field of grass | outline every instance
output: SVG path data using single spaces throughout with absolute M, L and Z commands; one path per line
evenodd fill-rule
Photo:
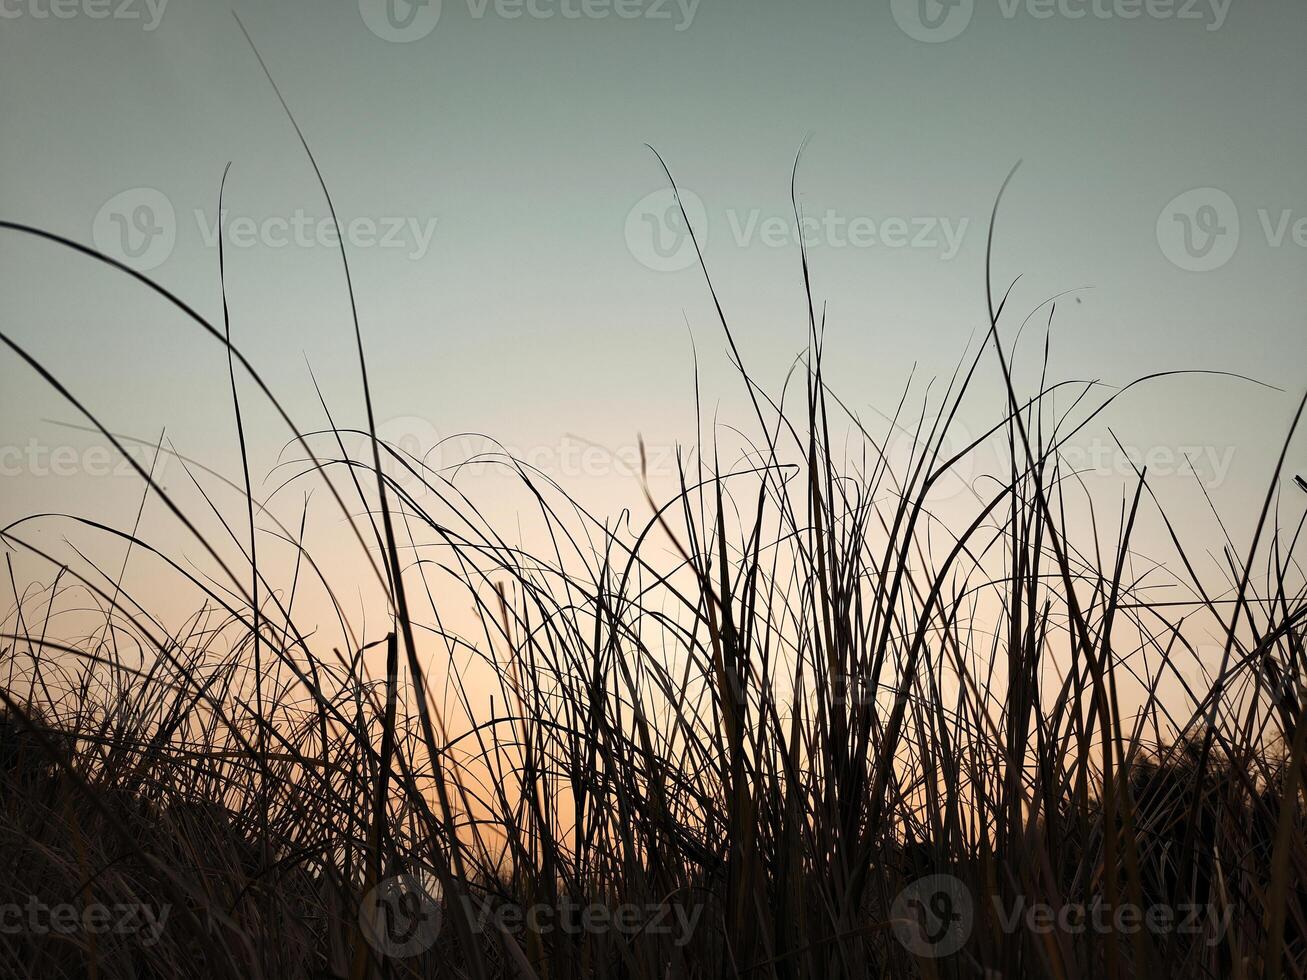
M 1307 972 L 1306 595 L 1297 553 L 1306 500 L 1281 455 L 1247 540 L 1224 540 L 1218 561 L 1171 522 L 1145 471 L 1111 513 L 1096 505 L 1061 449 L 1130 388 L 1048 379 L 1023 392 L 1012 371 L 1019 331 L 1053 323 L 1055 304 L 1014 314 L 1000 290 L 987 297 L 989 326 L 933 395 L 904 397 L 892 425 L 870 426 L 823 380 L 823 312 L 810 300 L 805 349 L 780 391 L 755 379 L 725 310 L 717 324 L 751 404 L 747 451 L 721 463 L 713 439 L 682 453 L 678 492 L 660 497 L 639 480 L 626 518 L 590 514 L 546 475 L 507 459 L 551 545 L 529 550 L 487 522 L 450 474 L 376 438 L 370 394 L 361 444 L 342 423 L 308 426 L 281 411 L 305 470 L 297 479 L 329 494 L 360 540 L 358 572 L 386 584 L 389 621 L 339 624 L 354 646 L 324 648 L 296 622 L 297 591 L 327 587 L 300 526 L 280 526 L 254 496 L 249 468 L 234 480 L 246 505 L 193 516 L 137 462 L 145 500 L 195 532 L 169 545 L 83 520 L 64 533 L 109 539 L 208 597 L 191 620 L 168 626 L 113 568 L 50 559 L 48 581 L 14 591 L 0 627 L 0 974 L 27 977 L 466 977 L 470 978 L 1301 977 Z M 245 448 L 241 387 L 282 408 L 228 332 L 131 268 L 56 234 L 3 222 L 3 234 L 39 236 L 121 269 L 226 346 L 238 439 Z M 931 511 L 930 494 L 983 444 L 1005 447 L 1003 465 L 968 481 L 970 517 L 947 524 Z M 1004 382 L 990 431 L 952 447 L 956 415 L 985 370 Z M 3 341 L 128 459 L 136 459 L 45 366 L 5 335 Z M 299 555 L 291 581 L 267 581 L 259 550 L 275 537 Z M 1131 544 L 1142 520 L 1166 527 L 1172 552 L 1144 559 Z M 51 627 L 54 611 L 73 603 L 97 625 L 72 638 Z M 8 554 L 43 557 L 26 520 L 0 534 Z M 222 580 L 200 579 L 179 556 L 200 549 Z M 915 452 L 891 463 L 885 440 L 906 428 Z M 1196 636 L 1218 637 L 1219 663 L 1201 660 Z M 1286 455 L 1303 409 L 1281 420 Z M 216 514 L 227 532 L 219 541 L 198 528 Z M 450 625 L 471 605 L 476 627 Z

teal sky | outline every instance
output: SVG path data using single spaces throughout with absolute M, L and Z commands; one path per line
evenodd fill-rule
M 691 334 L 698 345 L 706 400 L 726 420 L 748 422 L 704 285 L 666 214 L 666 179 L 646 143 L 656 146 L 694 201 L 713 277 L 751 369 L 776 386 L 805 337 L 804 299 L 788 204 L 790 165 L 807 136 L 797 185 L 811 231 L 815 294 L 827 307 L 830 382 L 860 411 L 891 411 L 909 371 L 946 376 L 984 317 L 984 238 L 989 209 L 1007 170 L 1022 159 L 999 220 L 996 275 L 1021 278 L 1012 302 L 1019 316 L 1062 291 L 1052 342 L 1052 375 L 1122 383 L 1155 370 L 1207 367 L 1255 376 L 1284 393 L 1218 379 L 1170 379 L 1129 397 L 1104 420 L 1124 443 L 1150 457 L 1178 507 L 1203 512 L 1191 478 L 1166 479 L 1166 454 L 1190 450 L 1210 461 L 1207 484 L 1217 503 L 1237 511 L 1260 498 L 1304 380 L 1307 237 L 1307 8 L 1298 0 L 1022 0 L 791 3 L 693 0 L 445 0 L 441 7 L 282 0 L 236 6 L 314 149 L 343 220 L 380 417 L 401 438 L 479 430 L 541 460 L 601 507 L 636 498 L 629 474 L 602 462 L 575 463 L 585 439 L 628 455 L 639 433 L 654 447 L 693 439 Z M 219 180 L 226 162 L 232 335 L 308 427 L 320 423 L 306 358 L 342 424 L 362 422 L 345 288 L 312 170 L 228 8 L 195 0 L 0 0 L 0 215 L 124 252 L 216 322 L 222 316 L 213 229 Z M 178 449 L 238 475 L 223 350 L 125 279 L 53 246 L 0 234 L 3 326 L 116 429 L 151 440 L 165 427 Z M 130 522 L 139 488 L 87 462 L 92 441 L 53 424 L 76 417 L 12 355 L 0 356 L 0 519 L 54 507 Z M 256 478 L 271 471 L 285 436 L 247 387 Z M 991 370 L 963 424 L 980 426 L 1001 406 Z M 67 476 L 40 459 L 72 446 Z

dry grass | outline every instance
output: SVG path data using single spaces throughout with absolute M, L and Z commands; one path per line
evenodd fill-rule
M 147 499 L 172 511 L 224 576 L 209 583 L 131 532 L 82 522 L 81 534 L 108 535 L 208 596 L 204 609 L 181 627 L 166 628 L 114 570 L 58 561 L 44 591 L 19 594 L 3 623 L 0 752 L 0 903 L 145 905 L 169 915 L 159 932 L 0 930 L 0 974 L 20 976 L 787 978 L 942 977 L 1302 977 L 1307 970 L 1304 582 L 1296 557 L 1303 500 L 1278 466 L 1250 541 L 1228 546 L 1219 588 L 1205 581 L 1142 472 L 1105 533 L 1060 449 L 1121 393 L 1071 381 L 1018 392 L 1000 327 L 1014 318 L 991 299 L 989 334 L 964 357 L 944 394 L 893 420 L 913 432 L 917 451 L 902 465 L 888 465 L 884 437 L 846 409 L 822 380 L 823 324 L 811 302 L 806 351 L 782 391 L 768 392 L 748 374 L 724 313 L 720 323 L 754 409 L 752 447 L 731 466 L 717 466 L 712 444 L 682 458 L 679 493 L 648 501 L 641 525 L 605 523 L 527 466 L 502 459 L 527 491 L 551 546 L 529 554 L 491 528 L 449 475 L 375 439 L 369 395 L 364 459 L 350 458 L 345 427 L 299 428 L 220 327 L 138 273 L 59 236 L 6 222 L 3 228 L 55 240 L 135 277 L 226 346 L 239 425 L 238 373 L 279 409 L 306 464 L 299 479 L 325 485 L 372 555 L 390 599 L 390 621 L 348 649 L 321 649 L 295 623 L 296 590 L 325 586 L 297 528 L 278 527 L 242 481 L 245 504 L 215 541 L 141 468 Z M 415 956 L 389 956 L 361 930 L 360 905 L 373 886 L 404 874 L 419 876 L 441 903 L 443 927 Z M 1191 929 L 1036 930 L 1004 921 L 1019 903 L 1201 910 Z M 901 890 L 929 874 L 953 875 L 972 901 L 960 948 L 941 957 L 915 955 L 910 915 L 950 911 L 936 896 Z M 979 482 L 971 519 L 948 528 L 929 510 L 929 492 L 983 442 L 1006 446 L 1008 462 Z M 1007 400 L 991 431 L 950 455 L 941 448 L 982 364 L 1001 372 Z M 1131 537 L 1142 519 L 1166 522 L 1175 554 L 1141 575 Z M 67 601 L 99 609 L 100 626 L 73 641 L 55 639 L 51 611 Z M 256 547 L 275 538 L 298 549 L 292 582 L 266 582 Z M 634 909 L 629 924 L 562 927 L 563 909 L 593 905 Z M 1223 639 L 1221 662 L 1200 682 L 1191 638 L 1200 626 Z M 5 343 L 100 428 L 93 412 L 7 336 Z M 41 557 L 27 521 L 3 530 L 6 548 Z M 446 625 L 471 602 L 479 633 Z M 469 677 L 493 678 L 489 708 Z M 440 659 L 441 691 L 419 666 Z M 553 912 L 515 923 L 513 908 Z

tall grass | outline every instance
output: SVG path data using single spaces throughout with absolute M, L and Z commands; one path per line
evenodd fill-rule
M 824 328 L 802 256 L 808 315 L 805 351 L 778 391 L 751 374 L 721 304 L 719 324 L 752 409 L 747 449 L 723 466 L 713 437 L 681 454 L 675 493 L 636 483 L 643 519 L 594 516 L 547 476 L 504 454 L 493 458 L 521 484 L 548 546 L 529 550 L 492 527 L 452 474 L 377 438 L 369 394 L 365 427 L 298 425 L 220 326 L 132 269 L 57 234 L 4 221 L 6 232 L 40 236 L 133 276 L 225 347 L 238 437 L 245 453 L 238 373 L 282 414 L 309 480 L 326 487 L 362 545 L 359 568 L 386 586 L 390 619 L 357 636 L 298 526 L 282 526 L 252 493 L 249 469 L 225 485 L 243 504 L 192 515 L 138 463 L 144 498 L 166 508 L 219 569 L 220 581 L 189 572 L 168 545 L 71 515 L 34 518 L 3 529 L 6 550 L 52 562 L 49 582 L 15 595 L 1 626 L 0 906 L 65 902 L 168 910 L 159 933 L 0 929 L 0 973 L 17 976 L 788 978 L 941 977 L 1301 977 L 1307 970 L 1307 817 L 1303 574 L 1296 557 L 1304 510 L 1279 458 L 1249 541 L 1228 541 L 1215 585 L 1141 471 L 1117 510 L 1102 514 L 1062 450 L 1126 390 L 1045 378 L 1027 392 L 1015 380 L 1006 296 L 989 298 L 987 328 L 938 397 L 903 398 L 890 427 L 868 425 L 829 389 L 823 373 Z M 47 553 L 30 532 L 51 519 L 114 541 L 206 598 L 188 622 L 167 626 L 116 570 Z M 1166 909 L 1193 928 L 1038 928 L 1012 912 L 1037 906 Z M 948 526 L 930 507 L 931 492 L 985 445 L 1004 447 L 1004 463 L 974 482 L 969 517 Z M 1005 392 L 991 428 L 965 446 L 945 449 L 980 371 L 997 371 Z M 295 596 L 312 588 L 332 597 L 348 647 L 328 647 L 296 624 Z M 1133 539 L 1141 520 L 1161 521 L 1174 553 L 1142 574 Z M 39 373 L 129 460 L 125 444 L 13 339 L 7 349 Z M 267 581 L 260 543 L 278 541 L 297 555 L 290 582 Z M 1199 676 L 1195 636 L 1203 629 L 1221 639 L 1221 661 Z M 59 635 L 57 609 L 96 610 L 83 636 Z M 892 463 L 886 440 L 906 428 L 913 453 Z M 227 530 L 221 541 L 199 529 L 214 514 Z M 187 462 L 197 488 L 222 479 Z M 1304 406 L 1284 421 L 1286 453 Z M 451 623 L 471 603 L 473 628 Z

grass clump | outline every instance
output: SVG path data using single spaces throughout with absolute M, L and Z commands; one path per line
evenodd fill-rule
M 1141 471 L 1102 538 L 1099 513 L 1061 449 L 1117 399 L 1091 383 L 1046 381 L 1021 392 L 1012 372 L 1006 300 L 990 298 L 986 334 L 964 355 L 944 394 L 876 431 L 832 393 L 823 375 L 824 322 L 810 298 L 806 348 L 779 391 L 750 375 L 724 312 L 719 322 L 750 401 L 753 437 L 729 466 L 713 442 L 681 455 L 675 492 L 660 498 L 642 481 L 643 520 L 604 521 L 523 462 L 494 457 L 523 487 L 547 547 L 527 549 L 491 527 L 451 474 L 376 438 L 369 394 L 362 443 L 334 420 L 313 433 L 297 425 L 220 327 L 144 276 L 57 235 L 5 222 L 5 229 L 52 239 L 133 275 L 224 346 L 243 450 L 238 372 L 280 411 L 305 464 L 297 479 L 327 486 L 389 596 L 389 620 L 358 637 L 341 611 L 342 646 L 329 646 L 296 623 L 296 593 L 317 586 L 341 609 L 297 527 L 282 527 L 253 493 L 247 465 L 218 541 L 137 463 L 146 498 L 167 508 L 213 559 L 215 579 L 196 576 L 143 536 L 72 517 L 80 534 L 107 536 L 205 598 L 183 625 L 166 627 L 112 570 L 42 552 L 25 520 L 3 530 L 6 549 L 53 562 L 49 586 L 16 596 L 3 625 L 0 733 L 0 906 L 148 907 L 159 929 L 36 928 L 24 910 L 0 930 L 0 972 L 17 976 L 788 978 L 943 977 L 1301 977 L 1307 969 L 1304 587 L 1296 552 L 1303 517 L 1280 459 L 1249 542 L 1225 548 L 1225 581 L 1211 587 Z M 1004 462 L 971 486 L 968 516 L 948 524 L 931 511 L 930 492 L 984 444 L 1004 447 Z M 955 419 L 987 360 L 1001 377 L 1003 401 L 988 432 L 949 452 Z M 1161 521 L 1175 553 L 1140 575 L 1133 538 L 1141 519 Z M 275 538 L 297 556 L 291 582 L 269 582 L 258 556 Z M 5 343 L 126 452 L 52 372 L 6 336 Z M 60 608 L 93 609 L 95 626 L 74 639 L 51 627 Z M 1203 629 L 1221 641 L 1220 661 L 1201 673 L 1195 638 Z M 894 428 L 911 432 L 913 453 L 892 464 L 885 445 Z

